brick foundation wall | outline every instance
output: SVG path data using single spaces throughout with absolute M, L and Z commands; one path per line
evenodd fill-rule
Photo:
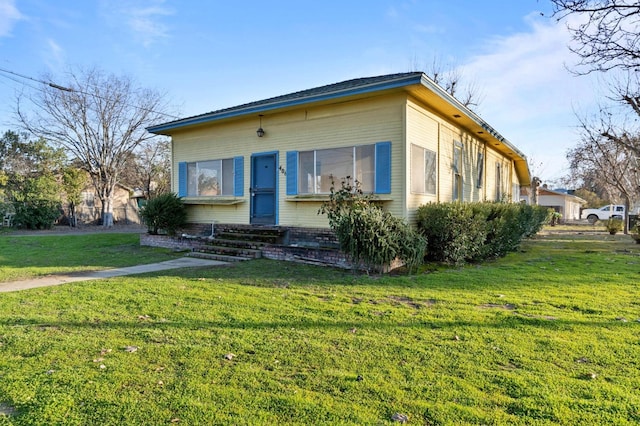
M 340 251 L 336 236 L 330 229 L 319 228 L 272 227 L 283 231 L 282 244 L 268 244 L 261 249 L 263 257 L 274 260 L 315 262 L 345 268 L 352 267 L 345 254 Z M 146 246 L 167 248 L 177 250 L 190 250 L 206 245 L 193 238 L 186 237 L 186 235 L 201 236 L 211 236 L 211 224 L 193 224 L 183 230 L 183 235 L 175 236 L 140 234 L 140 244 Z M 252 229 L 251 225 L 216 224 L 213 229 L 223 229 L 233 228 L 237 230 Z M 385 268 L 386 272 L 402 265 L 398 262 L 393 262 L 389 267 Z
M 330 249 L 277 245 L 269 245 L 262 249 L 263 257 L 274 260 L 293 261 L 298 261 L 317 262 L 344 268 L 349 268 L 352 266 L 343 253 L 334 249 Z
M 308 228 L 286 227 L 288 238 L 288 244 L 292 245 L 307 246 L 313 246 L 323 248 L 338 248 L 339 244 L 336 235 L 331 229 L 323 228 Z
M 178 250 L 192 251 L 194 248 L 205 247 L 207 246 L 195 240 L 177 236 L 155 235 L 145 233 L 140 235 L 140 245 L 143 246 L 166 248 Z

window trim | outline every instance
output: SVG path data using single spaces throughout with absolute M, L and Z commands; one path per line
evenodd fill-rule
M 496 201 L 501 201 L 503 195 L 502 178 L 502 165 L 500 162 L 496 162 L 496 174 L 495 178 L 496 182 Z
M 452 181 L 453 186 L 452 191 L 452 197 L 453 201 L 462 201 L 464 198 L 463 190 L 464 192 L 463 170 L 464 164 L 463 152 L 464 146 L 462 142 L 454 141 L 453 152 L 453 158 L 452 165 L 453 177 Z M 456 160 L 457 158 L 460 164 L 456 164 Z M 457 153 L 459 152 L 459 158 Z
M 242 197 L 244 194 L 244 156 L 233 157 L 207 160 L 201 160 L 178 163 L 178 197 L 186 197 L 192 200 L 218 199 L 233 197 Z M 221 161 L 221 170 L 224 166 L 225 160 L 231 160 L 233 169 L 231 178 L 233 187 L 231 193 L 211 195 L 188 195 L 188 169 L 190 164 L 196 164 L 201 163 L 213 161 Z
M 287 166 L 286 173 L 286 195 L 302 197 L 315 196 L 320 197 L 328 195 L 328 193 L 300 193 L 298 188 L 299 158 L 301 152 L 308 152 L 313 151 L 315 156 L 315 151 L 326 149 L 355 148 L 362 146 L 374 145 L 374 166 L 373 170 L 374 174 L 372 194 L 391 194 L 391 142 L 387 141 L 370 144 L 363 144 L 334 147 L 300 151 L 287 151 L 286 156 L 286 162 Z M 314 161 L 314 175 L 315 173 L 315 163 Z M 355 157 L 354 159 L 354 168 L 355 166 Z
M 477 177 L 476 188 L 480 189 L 481 188 L 483 187 L 484 169 L 484 153 L 480 151 L 479 151 L 477 155 Z
M 424 189 L 422 192 L 414 191 L 413 182 L 414 174 L 412 169 L 410 169 L 410 182 L 409 189 L 412 194 L 433 196 L 437 195 L 438 189 L 438 168 L 437 164 L 438 160 L 437 152 L 419 145 L 411 143 L 410 146 L 410 154 L 413 158 L 411 151 L 414 147 L 421 150 L 422 156 L 421 166 L 422 177 L 421 181 Z M 427 188 L 427 175 L 428 177 L 427 168 L 427 152 L 433 155 L 435 161 L 433 166 L 434 180 L 434 185 L 433 192 L 430 192 Z M 409 167 L 412 167 L 411 163 Z

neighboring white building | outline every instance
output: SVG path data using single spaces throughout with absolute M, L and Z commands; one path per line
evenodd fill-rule
M 543 187 L 538 187 L 538 205 L 551 208 L 562 215 L 562 221 L 569 220 L 580 220 L 581 207 L 587 203 L 584 199 L 560 190 L 553 190 Z M 521 190 L 521 200 L 530 205 L 529 193 L 525 190 Z

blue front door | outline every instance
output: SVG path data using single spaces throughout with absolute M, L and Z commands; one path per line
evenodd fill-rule
M 249 223 L 259 225 L 276 225 L 277 193 L 277 153 L 264 153 L 262 154 L 254 154 L 251 158 L 251 185 L 250 192 L 251 198 L 250 209 L 251 215 Z

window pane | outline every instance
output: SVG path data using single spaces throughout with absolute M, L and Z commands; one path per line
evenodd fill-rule
M 187 163 L 187 196 L 198 196 L 197 175 L 197 163 Z
M 353 148 L 344 148 L 321 150 L 316 151 L 316 172 L 318 176 L 321 193 L 329 193 L 333 181 L 337 185 L 347 177 L 353 177 Z
M 214 161 L 198 162 L 198 195 L 203 196 L 219 195 L 221 190 L 220 186 L 221 174 L 221 160 L 212 160 Z
M 460 146 L 456 145 L 454 148 L 453 168 L 455 173 L 461 173 L 462 159 L 462 150 Z
M 411 192 L 421 194 L 425 193 L 425 185 L 426 181 L 425 176 L 425 160 L 424 149 L 415 145 L 411 145 Z
M 309 151 L 305 152 L 299 152 L 298 181 L 298 194 L 309 194 L 316 193 L 317 191 L 314 184 L 315 179 L 314 174 L 314 151 Z
M 233 195 L 234 191 L 234 159 L 226 159 L 222 161 L 222 195 Z
M 436 155 L 435 151 L 425 150 L 424 154 L 425 164 L 425 192 L 429 194 L 436 194 L 437 178 Z
M 483 183 L 483 173 L 484 161 L 484 157 L 483 153 L 478 153 L 477 156 L 477 180 L 476 184 L 477 188 L 481 188 Z
M 356 146 L 356 180 L 361 183 L 361 190 L 365 192 L 373 192 L 375 184 L 375 145 Z
M 462 187 L 462 178 L 460 174 L 455 174 L 454 177 L 453 200 L 459 200 L 461 199 Z
M 502 184 L 501 179 L 502 181 L 501 172 L 501 167 L 499 163 L 496 163 L 496 199 L 497 201 L 501 201 L 502 195 Z

